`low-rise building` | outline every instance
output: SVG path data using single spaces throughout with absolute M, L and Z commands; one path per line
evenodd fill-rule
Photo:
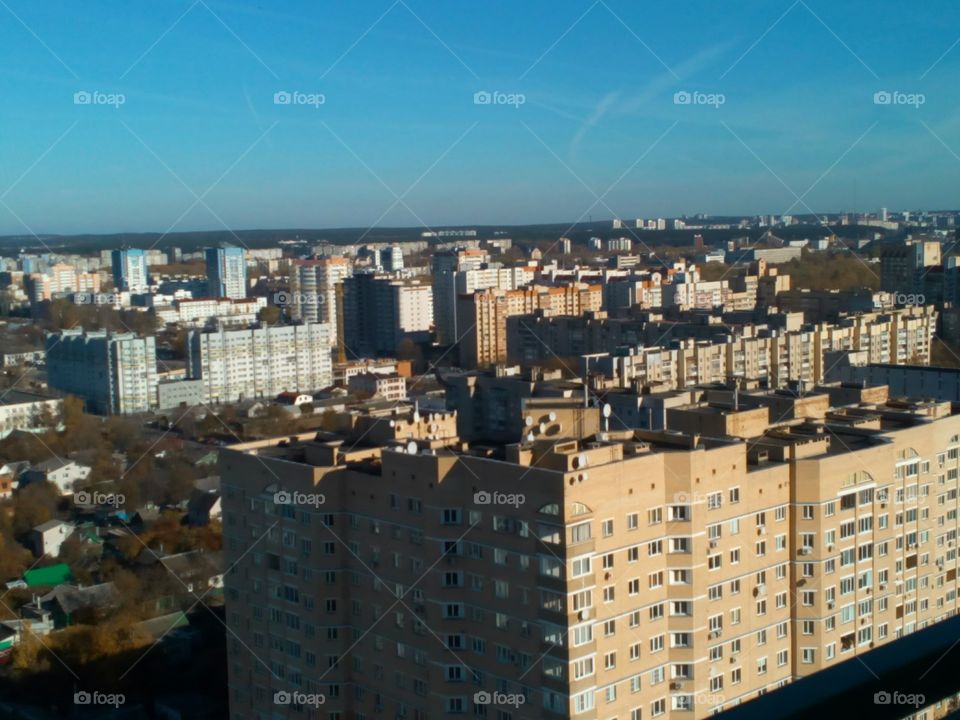
M 73 533 L 76 528 L 73 524 L 59 520 L 50 520 L 34 528 L 31 532 L 31 537 L 34 553 L 39 557 L 55 557 L 59 555 L 61 546 Z

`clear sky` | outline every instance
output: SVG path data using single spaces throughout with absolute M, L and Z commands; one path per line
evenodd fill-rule
M 672 216 L 687 213 L 733 214 L 956 207 L 960 167 L 960 6 L 952 0 L 918 2 L 797 0 L 489 0 L 475 4 L 453 0 L 259 0 L 96 0 L 0 0 L 0 93 L 0 234 L 191 230 L 197 229 L 572 222 L 580 218 Z M 475 92 L 503 93 L 477 105 Z M 290 104 L 275 103 L 275 93 L 290 93 Z

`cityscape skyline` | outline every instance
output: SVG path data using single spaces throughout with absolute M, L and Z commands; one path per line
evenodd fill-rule
M 950 83 L 960 63 L 955 40 L 941 30 L 956 9 L 943 4 L 903 17 L 891 1 L 831 7 L 801 0 L 778 7 L 749 1 L 716 18 L 703 2 L 638 9 L 612 1 L 451 10 L 436 2 L 384 2 L 360 11 L 297 2 L 286 14 L 249 5 L 196 1 L 128 17 L 107 7 L 78 13 L 56 3 L 39 8 L 18 2 L 4 4 L 0 38 L 20 60 L 0 81 L 12 103 L 5 166 L 0 176 L 0 231 L 2 235 L 285 227 L 435 226 L 463 223 L 524 224 L 582 215 L 754 214 L 956 205 L 950 188 L 960 168 L 958 116 Z

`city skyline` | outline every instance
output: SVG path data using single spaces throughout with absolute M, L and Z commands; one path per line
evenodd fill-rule
M 185 2 L 129 17 L 103 7 L 77 13 L 62 5 L 4 4 L 0 37 L 20 60 L 0 80 L 11 103 L 5 167 L 0 176 L 0 235 L 26 235 L 292 227 L 390 227 L 532 223 L 593 217 L 810 213 L 811 209 L 874 211 L 880 207 L 955 207 L 950 187 L 960 169 L 960 126 L 949 83 L 960 63 L 955 38 L 943 32 L 955 10 L 941 3 L 905 17 L 889 2 L 830 7 L 816 2 L 744 3 L 718 18 L 702 3 L 635 8 L 613 1 L 449 9 L 439 3 L 395 1 L 356 10 L 299 3 L 284 13 L 240 4 Z

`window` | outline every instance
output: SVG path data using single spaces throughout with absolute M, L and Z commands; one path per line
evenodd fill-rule
M 662 508 L 658 508 L 660 507 L 648 510 L 648 525 L 654 525 L 662 523 Z
M 638 513 L 631 513 L 627 515 L 627 530 L 636 530 L 639 526 L 639 517 Z
M 729 490 L 729 501 L 731 504 L 740 503 L 740 487 L 734 487 Z

